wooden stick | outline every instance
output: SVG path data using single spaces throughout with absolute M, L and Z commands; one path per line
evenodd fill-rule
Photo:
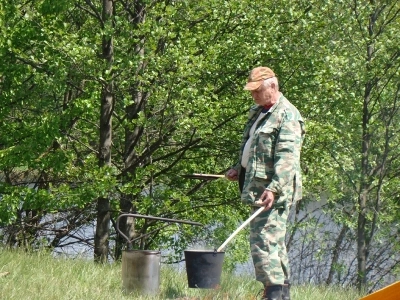
M 192 174 L 195 176 L 198 176 L 203 177 L 201 176 L 208 177 L 223 178 L 225 177 L 225 175 L 215 174 L 209 174 L 197 173 Z
M 262 206 L 251 216 L 246 221 L 242 223 L 240 227 L 235 230 L 228 238 L 217 250 L 217 252 L 221 252 L 226 246 L 240 230 L 241 230 L 256 217 L 264 210 L 265 210 L 265 206 Z

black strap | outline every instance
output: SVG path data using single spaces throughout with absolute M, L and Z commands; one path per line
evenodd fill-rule
M 245 178 L 246 169 L 242 167 L 241 168 L 239 176 L 239 181 L 238 179 L 239 185 L 239 189 L 242 194 L 244 184 Z

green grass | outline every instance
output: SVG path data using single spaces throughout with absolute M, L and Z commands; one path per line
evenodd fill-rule
M 160 275 L 161 279 L 160 290 L 159 294 L 151 297 L 134 294 L 125 294 L 122 290 L 121 264 L 99 265 L 83 259 L 56 259 L 46 252 L 32 253 L 26 253 L 18 251 L 7 251 L 0 249 L 0 300 L 7 300 L 21 299 L 28 300 L 85 300 L 96 299 L 109 300 L 132 299 L 145 300 L 149 299 L 212 300 L 224 299 L 254 300 L 259 299 L 258 294 L 262 286 L 250 276 L 234 276 L 223 273 L 221 280 L 221 288 L 217 290 L 207 289 L 197 289 L 189 288 L 185 271 L 179 272 L 162 264 Z M 338 287 L 324 287 L 308 285 L 310 286 L 293 286 L 291 290 L 292 300 L 357 300 L 362 297 L 354 290 L 344 290 Z

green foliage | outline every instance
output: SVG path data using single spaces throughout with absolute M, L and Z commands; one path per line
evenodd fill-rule
M 337 223 L 356 230 L 359 195 L 366 191 L 369 199 L 365 212 L 367 235 L 373 240 L 378 228 L 377 240 L 399 241 L 389 230 L 399 217 L 398 101 L 399 64 L 398 41 L 398 1 L 372 4 L 368 1 L 358 1 L 357 6 L 343 1 L 230 1 L 136 1 L 137 6 L 115 2 L 114 17 L 103 23 L 100 3 L 78 3 L 66 0 L 24 2 L 19 0 L 0 3 L 0 59 L 0 171 L 0 226 L 21 225 L 21 217 L 33 211 L 36 218 L 23 220 L 28 223 L 57 212 L 72 212 L 68 221 L 71 227 L 79 214 L 87 215 L 86 225 L 94 221 L 93 206 L 98 197 L 110 198 L 114 220 L 121 210 L 121 199 L 129 199 L 137 213 L 202 222 L 205 227 L 173 226 L 157 231 L 163 224 L 139 220 L 135 229 L 142 234 L 156 230 L 143 247 L 173 249 L 170 261 L 179 259 L 184 249 L 199 243 L 211 248 L 218 247 L 248 215 L 248 209 L 239 202 L 237 184 L 221 180 L 207 182 L 185 179 L 180 175 L 194 173 L 222 173 L 235 162 L 247 110 L 253 101 L 243 88 L 249 69 L 259 65 L 268 65 L 278 73 L 281 90 L 300 110 L 306 121 L 307 133 L 302 155 L 302 167 L 304 171 L 305 199 L 301 205 L 318 200 L 328 200 L 323 211 Z M 104 83 L 114 81 L 115 103 L 113 108 L 112 167 L 98 167 L 100 100 Z M 228 246 L 230 269 L 234 261 L 246 261 L 248 252 L 245 230 Z M 112 38 L 114 49 L 111 69 L 105 62 L 101 49 L 103 37 Z M 361 141 L 370 136 L 368 152 L 363 152 Z M 372 28 L 369 23 L 375 11 L 377 16 Z M 141 19 L 137 8 L 143 9 L 146 17 Z M 371 46 L 373 51 L 369 58 L 366 50 Z M 363 154 L 368 163 L 361 164 Z M 311 217 L 308 225 L 314 225 Z

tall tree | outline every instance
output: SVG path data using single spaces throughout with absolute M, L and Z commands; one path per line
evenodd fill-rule
M 105 61 L 104 80 L 102 84 L 99 134 L 100 138 L 99 145 L 99 168 L 111 167 L 112 126 L 112 116 L 114 108 L 115 95 L 114 94 L 114 84 L 112 68 L 114 58 L 113 31 L 114 27 L 113 16 L 113 12 L 114 8 L 112 0 L 103 0 L 102 5 L 102 18 L 99 20 L 103 34 L 102 43 L 102 57 Z M 109 248 L 109 236 L 110 218 L 111 214 L 110 209 L 110 201 L 108 197 L 100 196 L 97 200 L 97 216 L 94 254 L 95 260 L 103 262 L 107 261 Z M 96 13 L 96 8 L 92 5 L 90 5 L 94 13 Z
M 398 189 L 390 185 L 394 189 L 388 193 L 385 189 L 389 182 L 398 177 L 399 173 L 397 168 L 399 156 L 397 151 L 400 141 L 397 137 L 399 117 L 399 91 L 400 49 L 397 42 L 393 42 L 394 36 L 400 15 L 400 6 L 397 0 L 384 3 L 377 1 L 372 1 L 368 3 L 360 3 L 361 7 L 355 3 L 352 7 L 355 18 L 359 24 L 367 24 L 365 30 L 360 25 L 363 35 L 363 43 L 366 53 L 365 70 L 363 103 L 362 118 L 362 137 L 361 173 L 358 194 L 358 225 L 357 229 L 358 247 L 358 289 L 365 289 L 367 285 L 368 261 L 374 237 L 380 226 L 384 224 L 385 215 L 389 214 L 389 224 L 394 221 L 392 213 L 384 208 L 395 204 L 391 198 L 393 192 L 397 193 Z
M 337 239 L 331 245 L 333 253 L 330 270 L 335 270 L 338 280 L 357 285 L 360 290 L 376 288 L 376 282 L 385 279 L 387 273 L 383 269 L 397 269 L 399 264 L 399 257 L 395 254 L 398 237 L 393 228 L 398 208 L 398 202 L 393 195 L 398 195 L 397 167 L 399 163 L 396 148 L 399 142 L 397 134 L 398 90 L 399 53 L 398 40 L 394 33 L 399 29 L 399 1 L 390 1 L 383 3 L 376 1 L 364 1 L 340 2 L 320 2 L 309 11 L 315 24 L 320 30 L 309 36 L 307 41 L 318 45 L 316 54 L 310 49 L 306 56 L 310 58 L 310 67 L 305 74 L 313 77 L 305 85 L 311 92 L 302 93 L 307 100 L 306 108 L 309 132 L 304 151 L 306 160 L 305 171 L 309 180 L 306 184 L 309 192 L 306 199 L 314 200 L 320 198 L 328 202 L 323 207 L 331 220 L 338 224 L 337 230 L 330 228 L 330 240 Z M 315 220 L 314 226 L 322 226 L 324 217 L 310 214 L 310 218 Z M 325 225 L 321 230 L 321 234 L 312 237 L 323 239 Z M 326 273 L 329 283 L 332 279 L 332 273 Z M 321 257 L 327 257 L 320 251 L 318 256 L 321 262 Z M 377 259 L 382 263 L 383 268 L 378 267 Z M 347 270 L 347 276 L 344 276 L 343 265 Z M 352 246 L 357 248 L 356 252 L 351 251 Z M 351 239 L 357 240 L 355 244 L 351 243 Z M 354 268 L 353 260 L 357 262 Z M 308 21 L 307 26 L 313 25 Z

